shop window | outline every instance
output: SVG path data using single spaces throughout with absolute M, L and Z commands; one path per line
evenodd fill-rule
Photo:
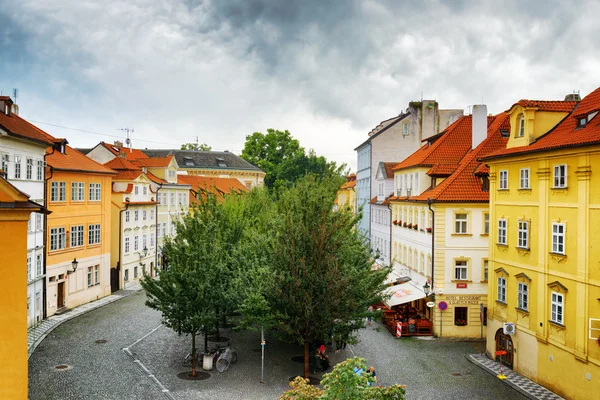
M 455 310 L 454 317 L 454 324 L 457 326 L 466 326 L 468 322 L 468 307 L 455 307 L 454 310 Z

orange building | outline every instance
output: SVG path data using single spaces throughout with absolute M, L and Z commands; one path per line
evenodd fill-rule
M 23 265 L 27 257 L 27 245 L 28 221 L 32 212 L 47 213 L 43 206 L 28 200 L 29 196 L 22 192 L 5 180 L 3 170 L 0 176 L 0 229 L 7 240 L 0 240 L 0 253 L 3 261 L 0 265 L 0 342 L 1 346 L 0 357 L 0 398 L 5 399 L 27 400 L 28 390 L 27 313 L 27 277 L 24 270 L 17 267 Z
M 232 178 L 223 178 L 209 177 L 194 175 L 177 175 L 178 183 L 189 185 L 191 186 L 189 200 L 189 205 L 191 206 L 197 203 L 199 198 L 209 193 L 217 195 L 217 200 L 220 201 L 224 199 L 227 194 L 234 193 L 240 194 L 249 191 L 238 179 Z
M 110 266 L 111 238 L 111 189 L 112 177 L 117 173 L 87 157 L 78 151 L 68 146 L 66 139 L 58 139 L 53 147 L 47 150 L 48 179 L 47 192 L 48 207 L 53 213 L 48 219 L 48 235 L 46 279 L 47 301 L 47 315 L 50 316 L 58 312 L 101 298 L 111 293 Z

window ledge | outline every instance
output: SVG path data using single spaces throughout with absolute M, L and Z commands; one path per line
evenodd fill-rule
M 504 248 L 508 248 L 508 245 L 503 243 L 496 243 L 496 246 L 499 247 Z
M 519 188 L 518 191 L 521 192 L 530 192 L 533 190 L 530 188 Z
M 454 283 L 472 283 L 472 280 L 466 279 L 452 279 L 451 282 Z
M 550 258 L 560 263 L 561 262 L 565 262 L 567 258 L 566 254 L 565 254 L 550 252 Z
M 489 235 L 489 233 L 481 233 L 480 236 L 484 237 L 488 237 Z
M 516 246 L 517 251 L 520 253 L 528 253 L 530 252 L 530 248 L 527 248 Z
M 554 193 L 567 193 L 568 191 L 568 187 L 552 187 L 551 190 Z
M 499 300 L 495 300 L 496 303 L 502 306 L 506 306 L 509 305 L 505 302 Z
M 488 280 L 481 280 L 480 283 L 488 283 Z
M 509 191 L 509 189 L 507 188 L 500 188 L 496 190 L 499 192 L 504 192 L 508 193 Z
M 523 314 L 525 314 L 529 315 L 529 310 L 524 309 L 517 307 L 515 307 L 515 310 Z
M 566 326 L 560 323 L 551 320 L 547 321 L 553 326 L 560 329 L 566 329 Z
M 452 233 L 451 236 L 465 236 L 469 237 L 470 236 L 474 236 L 470 233 Z

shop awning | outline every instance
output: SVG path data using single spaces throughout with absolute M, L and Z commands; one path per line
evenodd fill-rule
M 420 288 L 412 282 L 406 282 L 401 284 L 390 287 L 384 290 L 386 294 L 391 293 L 391 297 L 385 302 L 390 308 L 397 305 L 406 303 L 426 297 L 426 296 L 422 288 Z

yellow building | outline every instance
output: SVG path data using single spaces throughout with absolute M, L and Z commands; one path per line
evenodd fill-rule
M 338 208 L 350 207 L 356 214 L 356 174 L 351 174 L 346 177 L 347 179 L 340 189 L 337 194 L 336 203 Z
M 111 179 L 115 172 L 101 165 L 67 145 L 67 140 L 57 139 L 55 145 L 47 150 L 48 177 L 46 198 L 52 214 L 48 217 L 47 228 L 46 295 L 48 316 L 103 297 L 111 293 L 110 268 L 111 236 L 110 222 L 111 218 Z
M 2 267 L 0 285 L 0 398 L 5 399 L 26 400 L 28 395 L 27 308 L 27 279 L 26 270 L 17 267 L 23 266 L 27 257 L 27 249 L 28 221 L 32 212 L 47 213 L 41 205 L 29 201 L 29 196 L 20 191 L 6 180 L 4 172 L 0 170 L 0 228 L 5 238 L 11 239 L 0 240 L 0 254 L 2 254 Z
M 600 88 L 596 90 L 580 102 L 519 101 L 508 112 L 512 121 L 508 148 L 483 158 L 490 168 L 490 238 L 489 261 L 490 270 L 488 323 L 487 350 L 492 357 L 498 351 L 507 351 L 503 361 L 517 372 L 547 387 L 565 398 L 580 399 L 598 399 L 600 372 L 600 254 L 600 124 Z

